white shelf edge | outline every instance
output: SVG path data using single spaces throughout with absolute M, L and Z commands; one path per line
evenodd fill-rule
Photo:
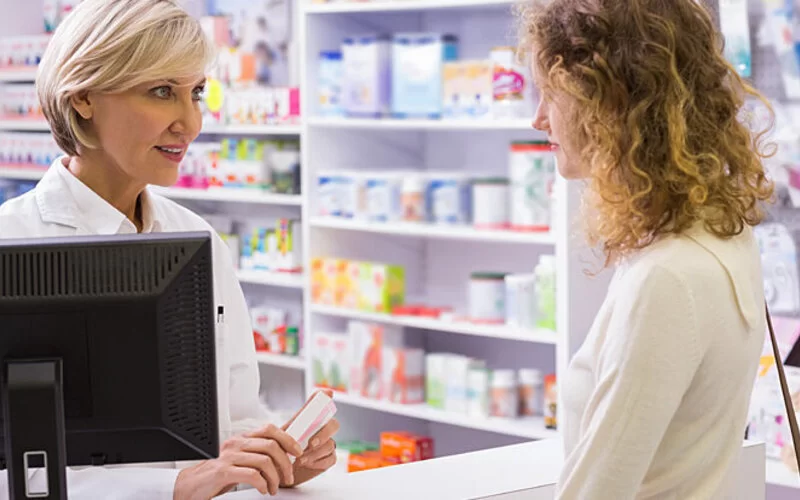
M 248 135 L 271 136 L 299 136 L 302 132 L 302 125 L 238 125 L 234 124 L 230 125 L 208 124 L 203 127 L 201 133 L 211 135 Z
M 502 243 L 510 243 L 548 245 L 555 245 L 554 236 L 548 232 L 525 232 L 486 230 L 481 230 L 466 226 L 441 226 L 418 223 L 374 223 L 342 218 L 323 216 L 311 217 L 310 223 L 311 227 L 346 230 L 394 235 L 421 237 L 436 239 L 463 240 Z
M 406 316 L 398 316 L 386 314 L 372 313 L 332 306 L 312 304 L 311 309 L 313 313 L 358 320 L 368 321 L 436 331 L 489 338 L 524 342 L 551 345 L 558 345 L 558 336 L 556 332 L 540 330 L 525 331 L 502 325 L 479 325 L 466 322 L 447 322 L 431 319 Z
M 46 168 L 30 167 L 21 167 L 14 165 L 0 165 L 0 179 L 38 181 L 43 177 L 47 169 Z
M 800 478 L 798 478 L 798 474 L 793 472 L 784 464 L 778 460 L 767 458 L 766 463 L 766 480 L 767 484 L 791 488 L 800 489 Z
M 385 118 L 381 119 L 357 118 L 323 118 L 317 117 L 307 119 L 309 127 L 323 128 L 387 130 L 461 130 L 465 131 L 500 130 L 518 130 L 531 132 L 531 139 L 544 138 L 543 134 L 533 129 L 532 124 L 532 119 L 497 120 L 493 119 L 456 120 L 414 119 L 399 119 Z
M 265 192 L 261 192 L 257 190 L 229 188 L 210 189 L 210 190 L 187 188 L 168 188 L 150 187 L 154 192 L 163 196 L 173 199 L 208 201 L 215 201 L 271 205 L 302 206 L 302 197 L 299 195 L 290 195 Z
M 259 364 L 262 364 L 298 370 L 305 370 L 305 361 L 303 357 L 261 352 L 257 352 L 256 357 Z
M 305 8 L 305 14 L 325 14 L 371 12 L 410 11 L 442 9 L 474 8 L 503 6 L 515 4 L 515 0 L 431 0 L 426 1 L 416 0 L 382 0 L 369 2 L 347 2 L 311 4 Z
M 392 414 L 483 431 L 531 439 L 541 439 L 556 438 L 560 435 L 557 430 L 546 429 L 542 417 L 519 419 L 485 418 L 478 418 L 437 409 L 424 404 L 403 405 L 386 401 L 368 399 L 346 393 L 335 392 L 334 397 L 334 402 Z
M 35 81 L 37 68 L 29 69 L 14 68 L 16 69 L 0 69 L 0 83 L 32 83 Z
M 49 124 L 44 120 L 16 119 L 0 119 L 0 131 L 37 131 L 46 132 L 50 131 Z
M 241 283 L 257 285 L 270 286 L 286 288 L 295 288 L 300 289 L 304 288 L 304 274 L 289 273 L 242 270 L 237 270 L 237 277 Z

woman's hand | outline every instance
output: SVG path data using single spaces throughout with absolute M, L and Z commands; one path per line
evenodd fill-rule
M 248 484 L 263 494 L 276 495 L 281 484 L 294 484 L 296 480 L 294 468 L 289 459 L 289 454 L 298 457 L 302 455 L 302 450 L 297 442 L 288 435 L 283 429 L 270 425 L 254 433 L 235 437 L 225 442 L 222 447 L 219 458 L 205 461 L 184 470 L 178 475 L 173 496 L 174 500 L 190 500 L 209 499 L 229 491 L 239 484 Z
M 340 427 L 339 423 L 335 418 L 324 426 L 309 442 L 309 446 L 303 454 L 294 464 L 294 483 L 281 485 L 289 487 L 298 485 L 315 478 L 335 465 L 337 460 L 336 451 L 336 444 L 333 437 L 338 431 Z

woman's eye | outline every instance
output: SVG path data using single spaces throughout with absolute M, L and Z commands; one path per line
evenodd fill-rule
M 204 100 L 205 94 L 204 96 L 205 90 L 205 88 L 195 88 L 193 92 L 193 98 L 194 100 L 199 102 Z
M 165 86 L 155 88 L 151 91 L 153 95 L 159 98 L 166 99 L 172 97 L 172 92 L 171 87 Z

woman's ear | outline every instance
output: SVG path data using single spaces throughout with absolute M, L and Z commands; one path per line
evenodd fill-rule
M 90 120 L 93 115 L 93 106 L 88 92 L 82 92 L 82 93 L 74 95 L 70 98 L 70 102 L 73 108 L 84 120 Z

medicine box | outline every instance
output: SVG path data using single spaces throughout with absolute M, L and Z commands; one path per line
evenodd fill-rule
M 388 36 L 366 35 L 346 38 L 342 46 L 343 63 L 342 104 L 345 113 L 351 116 L 372 117 L 378 117 L 388 115 L 390 111 L 391 91 L 391 43 Z
M 312 364 L 313 382 L 315 386 L 343 392 L 347 390 L 348 356 L 348 336 L 340 333 L 316 333 L 313 335 Z
M 380 452 L 383 457 L 396 459 L 403 463 L 414 462 L 433 458 L 434 454 L 434 443 L 432 437 L 421 436 L 406 432 L 382 432 L 380 442 Z
M 466 414 L 469 409 L 468 389 L 469 385 L 469 371 L 479 368 L 485 367 L 485 362 L 456 354 L 448 356 L 445 360 L 444 365 L 445 373 L 444 378 L 445 394 L 444 409 L 451 412 Z
M 416 404 L 424 402 L 424 376 L 425 354 L 423 349 L 384 347 L 382 354 L 384 385 L 385 391 L 382 398 L 394 403 L 407 404 Z
M 359 309 L 366 312 L 389 313 L 395 307 L 403 304 L 405 296 L 405 272 L 404 267 L 396 265 L 377 263 L 369 263 L 361 262 L 359 276 Z
M 349 392 L 373 399 L 382 399 L 385 392 L 383 373 L 383 352 L 385 348 L 400 348 L 403 344 L 404 337 L 402 327 L 359 321 L 351 321 L 348 326 L 349 348 L 350 353 L 349 360 L 350 371 L 349 376 Z
M 445 62 L 456 60 L 458 55 L 456 36 L 428 33 L 402 33 L 394 35 L 392 46 L 392 114 L 399 118 L 417 117 L 426 118 L 440 118 L 442 114 L 442 104 L 443 66 Z
M 426 381 L 426 402 L 431 407 L 441 409 L 445 409 L 446 389 L 447 358 L 451 355 L 444 353 L 430 353 L 426 355 L 425 363 Z
M 316 257 L 311 259 L 311 294 L 312 302 L 324 305 L 335 305 L 335 287 L 337 263 L 337 259 L 321 257 Z
M 360 270 L 360 262 L 343 259 L 337 259 L 336 264 L 335 293 L 335 305 L 346 308 L 355 309 L 358 307 Z

